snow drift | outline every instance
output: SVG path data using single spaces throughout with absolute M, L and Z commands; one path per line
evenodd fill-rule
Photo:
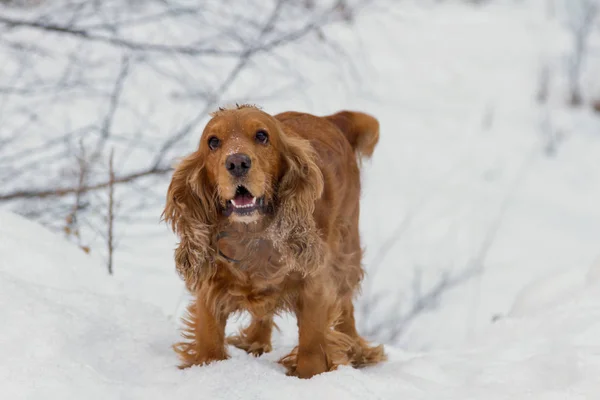
M 0 384 L 3 399 L 30 398 L 122 398 L 291 399 L 381 399 L 552 398 L 591 398 L 600 391 L 600 300 L 597 295 L 600 285 L 592 281 L 557 293 L 568 293 L 568 297 L 554 301 L 554 307 L 528 314 L 528 307 L 536 303 L 537 289 L 532 286 L 519 317 L 507 317 L 495 323 L 482 341 L 462 350 L 411 354 L 388 347 L 390 362 L 358 371 L 348 367 L 305 381 L 285 376 L 284 369 L 275 362 L 293 346 L 296 333 L 284 326 L 283 332 L 276 334 L 274 352 L 256 359 L 231 347 L 231 359 L 204 367 L 196 367 L 181 371 L 176 368 L 177 359 L 169 346 L 177 339 L 176 324 L 155 306 L 132 296 L 106 275 L 101 264 L 75 246 L 34 223 L 12 214 L 0 214 Z M 547 283 L 541 283 L 538 297 L 543 304 L 547 302 Z M 138 282 L 142 286 L 150 283 L 140 275 Z

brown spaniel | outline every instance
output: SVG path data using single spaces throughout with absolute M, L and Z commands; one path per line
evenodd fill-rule
M 382 346 L 372 347 L 357 333 L 354 317 L 353 300 L 363 276 L 361 262 L 362 252 L 359 233 L 360 157 L 371 155 L 378 140 L 379 122 L 365 113 L 344 111 L 324 118 L 293 111 L 272 116 L 253 106 L 244 105 L 217 111 L 205 127 L 198 149 L 180 162 L 173 175 L 163 216 L 181 239 L 175 253 L 176 267 L 195 299 L 188 307 L 189 314 L 185 319 L 184 341 L 173 346 L 186 367 L 227 359 L 226 342 L 255 355 L 270 351 L 274 315 L 283 311 L 293 311 L 297 317 L 300 343 L 291 353 L 280 360 L 290 375 L 306 378 L 350 364 L 357 368 L 385 360 Z M 252 322 L 236 336 L 225 338 L 225 327 L 229 314 L 246 310 L 252 315 Z

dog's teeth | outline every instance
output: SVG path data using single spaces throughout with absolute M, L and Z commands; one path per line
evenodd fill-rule
M 240 204 L 241 205 L 236 204 L 235 200 L 232 199 L 231 202 L 234 207 L 238 209 L 246 208 L 250 208 L 255 206 L 257 202 L 257 198 L 255 197 L 253 197 L 251 203 L 242 205 Z

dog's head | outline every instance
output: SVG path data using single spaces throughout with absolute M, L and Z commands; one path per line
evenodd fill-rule
M 182 160 L 175 170 L 168 192 L 166 205 L 163 215 L 182 239 L 178 263 L 190 264 L 201 263 L 200 259 L 210 253 L 210 239 L 213 227 L 224 221 L 235 223 L 251 224 L 260 222 L 267 216 L 276 221 L 280 230 L 291 232 L 314 232 L 313 214 L 316 200 L 321 196 L 323 189 L 323 177 L 315 161 L 315 153 L 309 142 L 291 133 L 275 118 L 253 106 L 240 106 L 234 109 L 222 109 L 215 113 L 205 128 L 197 150 Z
M 259 221 L 266 214 L 276 212 L 278 208 L 290 202 L 294 196 L 296 202 L 306 203 L 309 208 L 321 194 L 323 185 L 321 173 L 314 161 L 314 153 L 308 141 L 288 134 L 275 118 L 253 106 L 240 106 L 235 109 L 222 109 L 215 113 L 204 129 L 198 149 L 182 161 L 175 171 L 166 203 L 185 200 L 184 192 L 196 200 L 183 207 L 203 208 L 207 225 L 221 218 L 227 218 L 232 222 L 251 223 Z
M 286 166 L 285 154 L 286 146 L 279 123 L 271 116 L 253 107 L 243 107 L 233 110 L 221 110 L 215 114 L 204 130 L 198 150 L 205 161 L 206 177 L 205 185 L 215 193 L 214 197 L 220 212 L 234 222 L 251 223 L 258 221 L 271 210 L 276 200 L 278 186 Z

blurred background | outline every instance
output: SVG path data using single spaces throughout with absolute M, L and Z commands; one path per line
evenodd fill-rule
M 271 114 L 293 109 L 323 115 L 349 108 L 370 113 L 381 121 L 381 139 L 372 160 L 364 162 L 361 225 L 367 275 L 357 303 L 359 329 L 369 338 L 416 351 L 467 344 L 497 320 L 515 311 L 538 306 L 527 302 L 528 289 L 552 276 L 551 291 L 560 291 L 560 282 L 582 279 L 600 255 L 600 0 L 254 0 L 231 2 L 216 0 L 0 0 L 0 207 L 38 221 L 77 244 L 91 258 L 100 259 L 106 271 L 130 296 L 154 306 L 176 325 L 188 297 L 171 259 L 177 240 L 160 218 L 173 164 L 194 149 L 211 111 L 229 103 L 255 103 Z

